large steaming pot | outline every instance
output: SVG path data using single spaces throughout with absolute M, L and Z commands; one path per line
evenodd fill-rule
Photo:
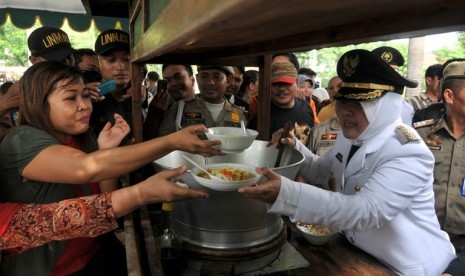
M 276 238 L 281 232 L 284 226 L 280 216 L 267 213 L 266 204 L 246 197 L 236 192 L 224 192 L 211 190 L 200 185 L 195 181 L 190 170 L 180 177 L 192 189 L 207 189 L 210 194 L 210 198 L 202 199 L 194 199 L 175 203 L 174 213 L 176 229 L 184 241 L 201 247 L 215 249 L 227 249 L 244 248 L 261 244 Z M 258 167 L 268 166 L 278 173 L 292 179 L 296 176 L 304 158 L 300 152 L 287 146 L 284 151 L 280 167 L 273 169 L 278 150 L 266 147 L 267 142 L 256 140 L 248 149 L 241 153 L 231 154 L 206 158 L 202 156 L 176 151 L 154 162 L 154 167 L 157 172 L 167 168 L 172 168 L 184 165 L 189 165 L 182 156 L 184 153 L 199 164 L 212 163 L 237 163 L 248 164 Z

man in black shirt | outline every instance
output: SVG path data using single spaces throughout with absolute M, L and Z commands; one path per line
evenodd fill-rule
M 275 62 L 272 64 L 271 83 L 272 81 L 271 90 L 270 123 L 270 132 L 267 136 L 269 140 L 272 134 L 284 126 L 286 122 L 291 121 L 294 135 L 305 144 L 307 141 L 309 133 L 314 124 L 314 120 L 313 113 L 308 102 L 305 101 L 296 97 L 297 93 L 296 79 L 297 77 L 297 71 L 294 65 L 289 62 Z M 250 122 L 248 127 L 257 130 L 257 115 Z
M 122 116 L 132 128 L 132 105 L 130 95 L 127 94 L 130 83 L 130 53 L 129 34 L 121 30 L 112 29 L 103 32 L 98 36 L 95 45 L 95 51 L 98 56 L 100 72 L 102 76 L 102 83 L 109 80 L 115 80 L 115 91 L 105 95 L 105 99 L 94 103 L 91 117 L 90 124 L 97 136 L 109 120 L 114 125 L 114 114 L 116 113 Z M 132 132 L 125 137 L 121 145 L 132 143 Z

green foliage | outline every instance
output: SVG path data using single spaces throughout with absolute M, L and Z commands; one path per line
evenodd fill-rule
M 29 67 L 28 59 L 29 53 L 27 42 L 28 34 L 41 25 L 37 23 L 29 30 L 19 29 L 12 24 L 10 20 L 7 20 L 3 26 L 0 26 L 0 50 L 0 61 L 4 62 L 6 66 L 12 66 Z M 77 32 L 71 29 L 68 24 L 64 24 L 62 29 L 68 34 L 71 43 L 75 49 L 84 48 L 94 49 L 94 43 L 99 33 L 94 24 L 87 32 Z
M 459 58 L 465 58 L 465 31 L 462 31 L 457 33 L 458 43 L 454 45 L 451 45 L 451 47 L 444 47 L 432 52 L 436 55 L 436 57 L 439 63 L 443 63 L 450 59 Z
M 462 32 L 458 32 L 458 41 L 461 47 L 464 48 L 465 48 L 465 31 L 460 31 Z
M 450 59 L 459 58 L 465 58 L 465 48 L 458 45 L 455 46 L 451 48 L 444 47 L 432 52 L 436 55 L 436 56 L 439 63 L 443 63 Z
M 94 24 L 93 24 L 91 28 L 85 32 L 77 32 L 70 28 L 68 24 L 64 24 L 63 28 L 61 29 L 67 33 L 73 48 L 78 49 L 85 48 L 94 49 L 94 47 L 95 41 L 100 33 L 96 28 Z
M 357 49 L 373 50 L 374 49 L 383 46 L 388 46 L 393 47 L 400 51 L 406 61 L 407 61 L 408 52 L 408 41 L 402 42 L 389 41 L 387 42 L 377 42 L 354 45 L 349 45 L 341 47 L 324 48 L 322 49 L 305 52 L 296 53 L 301 67 L 309 67 L 318 73 L 317 78 L 321 78 L 321 86 L 326 87 L 328 82 L 333 76 L 337 75 L 336 67 L 339 57 L 344 53 L 350 50 Z M 407 62 L 399 69 L 400 74 L 405 75 L 407 70 Z
M 6 66 L 17 66 L 28 67 L 28 59 L 27 36 L 27 31 L 25 30 L 19 29 L 12 25 L 8 19 L 7 23 L 0 27 L 0 49 L 2 49 L 0 52 L 0 60 L 4 61 Z

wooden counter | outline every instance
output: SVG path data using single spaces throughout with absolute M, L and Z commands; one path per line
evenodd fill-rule
M 350 244 L 344 236 L 338 235 L 336 239 L 324 245 L 314 245 L 308 242 L 294 224 L 290 222 L 288 218 L 283 218 L 288 227 L 288 235 L 290 235 L 289 241 L 294 248 L 301 253 L 306 260 L 311 264 L 308 267 L 295 269 L 285 275 L 339 275 L 356 276 L 365 275 L 369 276 L 380 275 L 397 275 L 370 255 Z
M 296 228 L 295 224 L 291 223 L 287 217 L 283 217 L 287 229 L 288 241 L 310 264 L 309 266 L 282 272 L 277 272 L 270 274 L 275 276 L 282 275 L 294 275 L 298 276 L 317 275 L 365 276 L 397 275 L 384 265 L 368 254 L 349 243 L 344 236 L 340 235 L 334 240 L 324 245 L 315 245 L 311 244 L 303 237 L 301 232 Z M 141 228 L 143 234 L 139 235 L 133 232 L 131 236 L 136 234 L 139 246 L 130 246 L 138 249 L 134 252 L 127 251 L 129 275 L 161 275 L 161 264 L 158 258 L 159 254 L 154 241 L 151 223 L 146 209 L 142 207 L 140 216 Z

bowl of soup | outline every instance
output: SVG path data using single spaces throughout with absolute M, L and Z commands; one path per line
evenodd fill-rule
M 219 145 L 220 150 L 226 153 L 236 153 L 241 152 L 245 150 L 250 147 L 258 135 L 258 131 L 250 129 L 246 129 L 245 134 L 240 127 L 213 127 L 208 129 L 208 131 L 206 134 L 209 140 L 220 140 L 222 145 Z
M 255 168 L 251 165 L 231 163 L 219 163 L 215 164 L 208 164 L 201 167 L 206 170 L 211 174 L 223 180 L 212 180 L 209 175 L 197 168 L 192 168 L 192 173 L 194 178 L 197 183 L 212 190 L 223 191 L 237 191 L 240 187 L 255 185 L 262 176 L 255 172 Z
M 322 245 L 327 243 L 332 240 L 337 236 L 338 232 L 328 227 L 322 225 L 314 224 L 309 224 L 300 222 L 296 222 L 296 226 L 302 233 L 304 238 L 309 242 L 316 245 Z

